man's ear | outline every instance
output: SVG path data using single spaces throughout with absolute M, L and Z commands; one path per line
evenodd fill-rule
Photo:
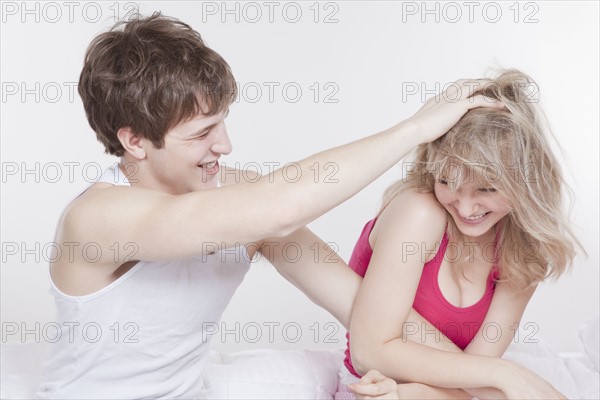
M 141 160 L 146 158 L 146 151 L 143 146 L 143 139 L 135 135 L 129 126 L 118 129 L 117 136 L 125 151 L 132 155 L 135 159 Z

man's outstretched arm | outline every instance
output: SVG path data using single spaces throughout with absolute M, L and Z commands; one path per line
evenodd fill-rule
M 463 87 L 458 100 L 446 101 L 446 96 L 438 96 L 429 100 L 415 115 L 386 130 L 351 143 L 321 152 L 298 162 L 296 167 L 303 171 L 320 168 L 324 177 L 331 162 L 336 165 L 336 184 L 313 179 L 313 174 L 302 173 L 297 180 L 289 181 L 284 167 L 254 182 L 247 182 L 224 188 L 197 191 L 181 195 L 171 195 L 134 187 L 119 187 L 88 191 L 73 202 L 72 206 L 65 214 L 60 227 L 64 234 L 59 237 L 89 243 L 93 242 L 103 249 L 109 249 L 116 243 L 135 243 L 137 247 L 136 260 L 157 261 L 184 258 L 203 254 L 203 243 L 216 243 L 227 248 L 272 237 L 288 235 L 351 197 L 395 164 L 418 144 L 430 142 L 446 132 L 470 109 L 478 107 L 504 107 L 501 103 L 491 101 L 479 95 L 469 98 L 478 86 L 484 85 L 487 81 L 480 80 L 462 83 Z M 96 264 L 117 266 L 131 259 L 123 254 L 115 255 L 108 250 L 103 252 Z

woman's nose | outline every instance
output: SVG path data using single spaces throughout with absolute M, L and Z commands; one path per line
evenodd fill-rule
M 480 207 L 476 199 L 471 197 L 465 196 L 461 196 L 456 199 L 455 206 L 459 212 L 461 216 L 466 218 L 472 216 L 477 215 Z

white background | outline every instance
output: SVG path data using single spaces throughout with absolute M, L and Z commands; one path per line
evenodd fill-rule
M 574 333 L 580 323 L 599 314 L 598 235 L 598 74 L 598 3 L 566 1 L 538 2 L 349 2 L 252 2 L 216 2 L 72 3 L 2 2 L 2 98 L 1 135 L 2 181 L 1 229 L 2 237 L 1 300 L 2 323 L 17 323 L 30 330 L 53 319 L 54 305 L 48 291 L 49 281 L 43 248 L 53 240 L 55 225 L 63 207 L 95 178 L 99 169 L 116 163 L 116 158 L 106 156 L 87 123 L 76 88 L 85 50 L 92 38 L 136 7 L 144 16 L 156 10 L 189 23 L 201 33 L 206 42 L 230 63 L 242 91 L 239 100 L 233 105 L 227 123 L 234 150 L 224 163 L 266 171 L 266 162 L 286 163 L 387 128 L 415 112 L 426 97 L 458 78 L 481 77 L 493 66 L 518 68 L 531 75 L 540 85 L 540 99 L 565 154 L 558 154 L 575 195 L 571 221 L 589 255 L 576 257 L 573 271 L 556 282 L 541 285 L 525 313 L 522 323 L 530 323 L 519 340 L 543 339 L 559 351 L 578 351 Z M 326 312 L 315 306 L 265 263 L 255 263 L 225 314 L 221 329 L 231 332 L 213 341 L 218 350 L 233 350 L 267 346 L 276 348 L 343 347 L 343 331 Z M 370 185 L 367 189 L 309 226 L 326 241 L 334 243 L 346 261 L 365 222 L 374 215 L 385 188 L 401 175 L 398 166 Z M 35 171 L 23 175 L 24 168 Z

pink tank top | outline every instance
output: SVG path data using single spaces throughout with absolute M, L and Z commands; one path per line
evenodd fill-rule
M 482 323 L 488 311 L 493 295 L 495 287 L 495 283 L 499 275 L 498 267 L 494 265 L 488 277 L 486 289 L 481 299 L 473 305 L 466 307 L 456 307 L 446 300 L 441 291 L 438 284 L 438 272 L 448 244 L 448 237 L 446 231 L 435 257 L 425 264 L 413 304 L 414 309 L 460 348 L 464 350 L 474 337 Z M 365 225 L 354 249 L 348 264 L 357 274 L 364 277 L 373 252 L 368 240 L 376 220 L 376 217 Z M 354 369 L 352 363 L 349 349 L 350 341 L 348 332 L 344 364 L 353 375 L 360 377 Z M 418 335 L 425 334 L 420 327 L 415 326 L 413 334 Z

